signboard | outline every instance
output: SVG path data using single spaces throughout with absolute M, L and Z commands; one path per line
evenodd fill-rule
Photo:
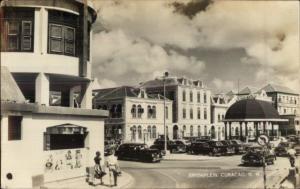
M 264 135 L 261 135 L 259 136 L 257 141 L 259 145 L 264 146 L 265 146 L 269 143 L 269 139 L 268 136 Z

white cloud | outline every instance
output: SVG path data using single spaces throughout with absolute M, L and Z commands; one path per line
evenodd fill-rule
M 213 84 L 213 90 L 218 93 L 220 92 L 224 92 L 225 93 L 229 91 L 234 89 L 235 87 L 234 83 L 231 81 L 222 80 L 218 78 L 214 78 L 211 83 Z

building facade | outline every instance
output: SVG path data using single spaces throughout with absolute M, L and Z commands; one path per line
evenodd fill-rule
M 165 112 L 166 134 L 171 138 L 169 131 L 172 125 L 172 101 L 169 100 L 160 95 L 150 95 L 143 89 L 126 86 L 121 87 L 95 90 L 93 91 L 97 94 L 93 100 L 93 107 L 97 109 L 109 110 L 109 117 L 105 121 L 105 136 L 107 140 L 111 139 L 118 140 L 125 142 L 143 142 L 152 144 L 155 139 L 164 134 L 164 102 L 166 107 Z
M 186 137 L 190 137 L 211 136 L 211 126 L 210 122 L 211 110 L 210 105 L 211 107 L 211 91 L 204 85 L 202 81 L 198 80 L 194 80 L 183 77 L 179 78 L 175 77 L 169 77 L 169 76 L 164 79 L 156 79 L 148 81 L 141 83 L 141 86 L 145 88 L 148 94 L 157 94 L 164 95 L 164 85 L 165 87 L 165 94 L 166 98 L 172 100 L 173 123 L 170 131 L 172 137 L 170 138 L 176 139 Z
M 1 71 L 5 70 L 1 79 L 1 97 L 1 188 L 30 188 L 43 185 L 44 183 L 86 175 L 86 169 L 94 164 L 93 158 L 96 151 L 104 152 L 104 118 L 108 115 L 108 111 L 92 110 L 91 71 L 90 49 L 92 26 L 96 18 L 96 12 L 91 3 L 85 4 L 80 0 L 47 0 L 43 1 L 37 0 L 7 0 L 1 2 L 1 58 Z M 74 94 L 80 94 L 80 103 L 74 107 Z M 54 93 L 58 100 L 52 101 L 50 93 Z M 13 98 L 17 90 L 21 98 Z M 7 82 L 12 84 L 8 87 Z
M 272 101 L 273 105 L 277 110 L 281 118 L 290 120 L 288 122 L 284 122 L 279 125 L 280 129 L 281 135 L 286 135 L 295 134 L 300 135 L 300 127 L 299 123 L 300 117 L 300 97 L 298 93 L 286 87 L 282 86 L 268 84 L 260 90 L 265 90 L 268 96 L 272 98 Z

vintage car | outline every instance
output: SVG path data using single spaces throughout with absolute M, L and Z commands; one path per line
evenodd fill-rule
M 226 154 L 227 155 L 231 155 L 235 154 L 235 146 L 230 142 L 232 141 L 226 140 L 221 140 L 223 141 L 219 141 L 225 146 L 226 146 L 227 151 Z
M 239 140 L 230 140 L 231 143 L 234 147 L 236 155 L 237 154 L 242 154 L 246 152 L 246 148 L 249 146 L 247 146 Z
M 192 142 L 190 149 L 190 153 L 195 154 L 202 154 L 206 155 L 215 156 L 220 155 L 224 153 L 224 146 L 219 142 L 215 143 L 209 142 L 194 142 L 193 144 Z
M 157 149 L 150 149 L 146 144 L 140 143 L 123 143 L 125 144 L 121 144 L 116 151 L 115 154 L 120 160 L 133 160 L 145 162 L 161 162 L 159 161 L 163 158 L 162 157 L 159 150 Z
M 167 150 L 169 150 L 171 154 L 172 153 L 185 153 L 186 151 L 186 147 L 185 145 L 181 143 L 177 143 L 173 141 L 169 140 L 167 140 Z M 155 140 L 154 144 L 151 146 L 150 147 L 150 148 L 154 149 L 158 149 L 163 152 L 162 153 L 163 154 L 165 153 L 164 150 L 165 141 L 160 139 L 159 140 Z
M 290 143 L 288 142 L 281 142 L 274 150 L 274 151 L 277 157 L 278 156 L 288 156 L 288 150 L 290 146 Z
M 249 147 L 248 151 L 242 157 L 241 161 L 243 165 L 257 165 L 262 166 L 263 164 L 263 157 L 265 158 L 265 162 L 267 165 L 274 164 L 275 158 L 273 154 L 272 155 L 268 149 L 264 149 L 260 146 L 256 146 L 254 147 Z

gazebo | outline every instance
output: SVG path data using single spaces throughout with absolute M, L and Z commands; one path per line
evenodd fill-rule
M 281 119 L 277 111 L 270 102 L 259 100 L 253 98 L 243 99 L 238 101 L 231 106 L 229 108 L 226 113 L 225 117 L 222 121 L 224 122 L 225 126 L 225 139 L 232 139 L 232 124 L 238 124 L 237 129 L 239 126 L 239 139 L 242 140 L 249 138 L 249 127 L 253 126 L 252 127 L 254 132 L 254 136 L 256 140 L 260 134 L 264 134 L 270 136 L 275 136 L 274 129 L 276 125 L 278 131 L 278 122 L 282 122 L 289 121 L 286 119 Z

